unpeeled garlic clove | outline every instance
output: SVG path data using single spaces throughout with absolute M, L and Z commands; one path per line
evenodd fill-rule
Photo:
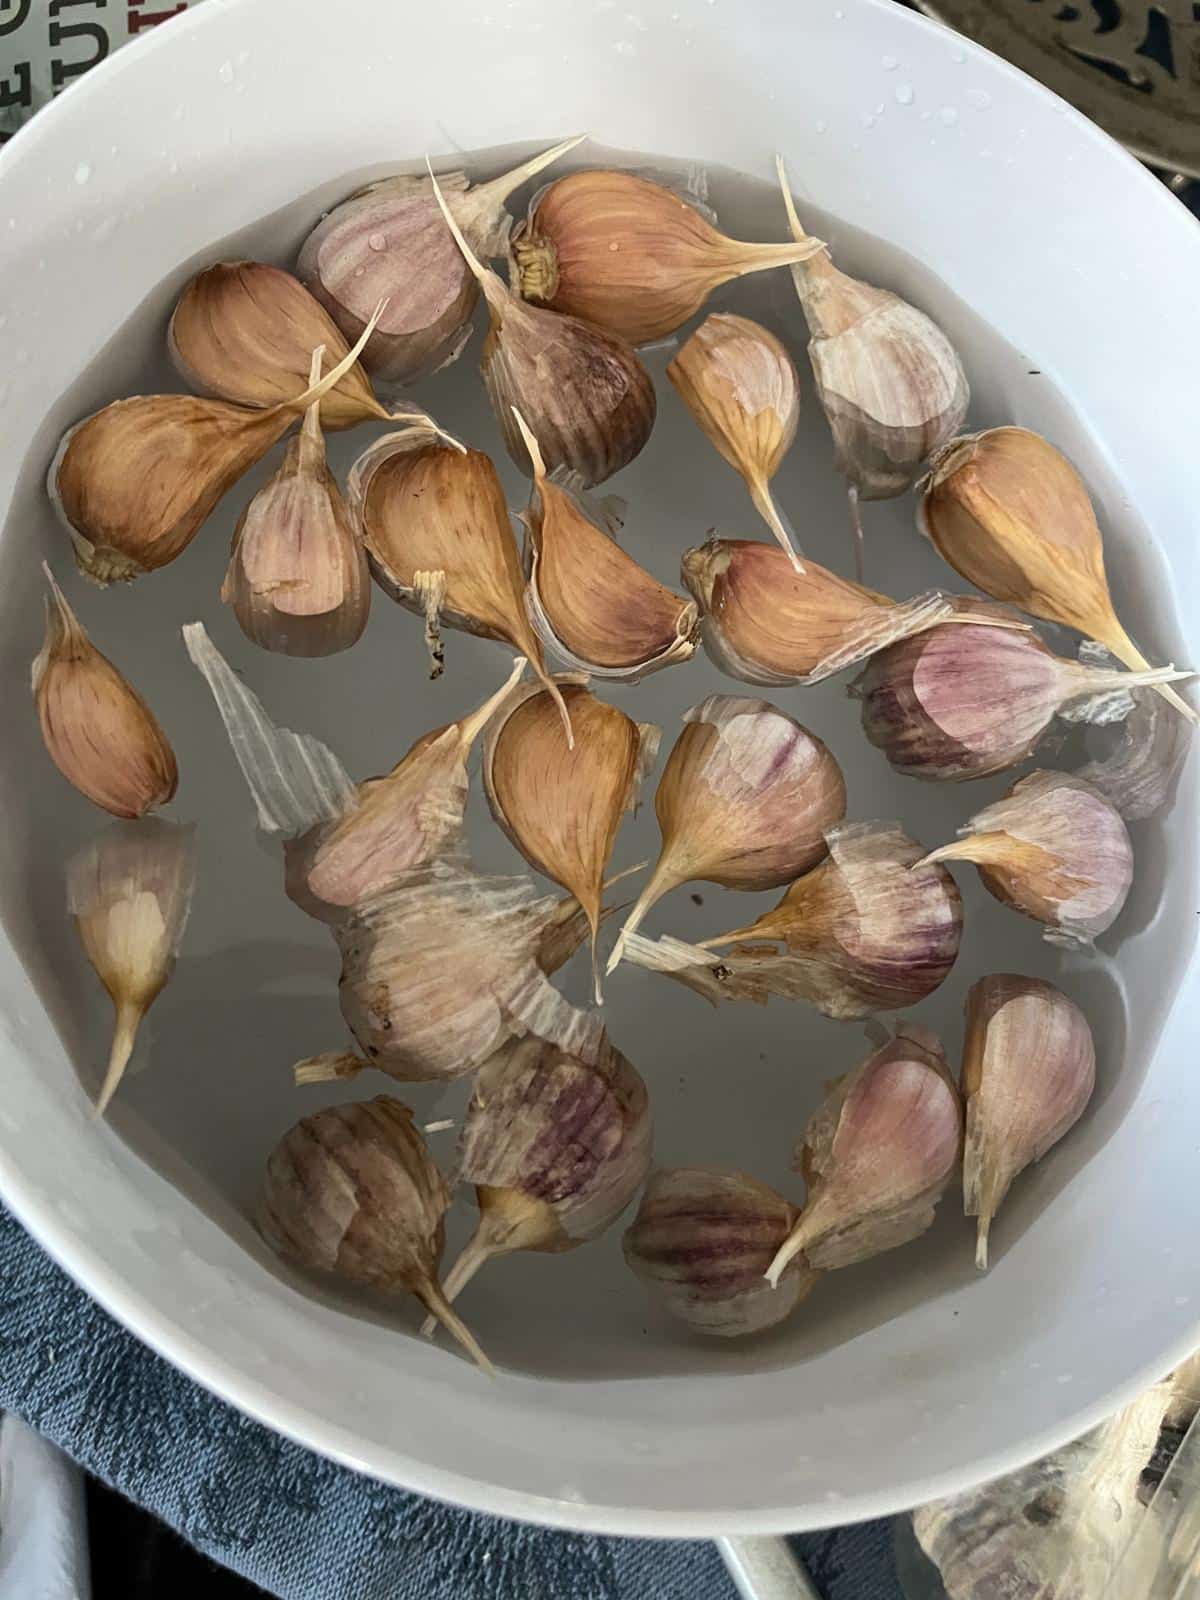
M 795 437 L 799 410 L 799 381 L 794 363 L 780 340 L 762 326 L 744 317 L 714 313 L 696 330 L 667 367 L 667 373 L 691 413 L 724 460 L 744 479 L 753 503 L 799 574 L 805 570 L 773 499 L 770 485 Z
M 147 818 L 139 822 L 115 824 L 82 849 L 69 861 L 66 874 L 68 906 L 87 957 L 114 1003 L 115 1023 L 108 1065 L 95 1110 L 103 1116 L 124 1074 L 142 1019 L 171 976 L 188 917 L 196 870 L 195 827 Z
M 103 654 L 95 648 L 60 589 L 47 563 L 42 565 L 50 590 L 46 600 L 46 631 L 43 645 L 32 666 L 32 689 L 46 750 L 59 770 L 82 795 L 115 816 L 133 820 L 170 801 L 177 790 L 178 772 L 173 749 L 145 701 Z
M 826 248 L 791 268 L 811 337 L 809 352 L 819 397 L 832 430 L 837 469 L 848 479 L 858 575 L 862 577 L 862 533 L 858 500 L 888 499 L 905 493 L 916 483 L 926 461 L 957 432 L 969 408 L 970 392 L 960 359 L 944 333 L 928 316 L 898 296 L 840 272 Z M 808 238 L 796 213 L 782 158 L 777 158 L 778 174 L 792 233 L 799 242 Z
M 682 564 L 683 580 L 701 607 L 701 640 L 708 655 L 721 670 L 742 681 L 766 686 L 811 685 L 861 661 L 895 641 L 919 633 L 953 612 L 954 600 L 934 591 L 900 603 L 837 575 L 806 557 L 803 572 L 797 572 L 784 551 L 758 541 L 712 539 L 685 552 Z
M 687 1167 L 656 1171 L 649 1180 L 636 1218 L 624 1236 L 624 1257 L 635 1274 L 662 1296 L 667 1311 L 698 1333 L 733 1338 L 766 1330 L 784 1320 L 815 1286 L 818 1276 L 799 1257 L 791 1262 L 775 1284 L 768 1284 L 764 1274 L 797 1220 L 799 1212 L 771 1188 L 741 1172 L 715 1168 Z
M 633 683 L 654 670 L 691 658 L 695 651 L 699 617 L 696 605 L 666 588 L 620 548 L 609 529 L 602 528 L 570 489 L 548 477 L 538 443 L 518 411 L 515 415 L 533 465 L 534 483 L 525 520 L 528 531 L 526 607 L 541 640 L 574 669 L 598 677 Z
M 937 1202 L 958 1171 L 963 1139 L 962 1107 L 938 1040 L 925 1029 L 902 1025 L 894 1036 L 836 1084 L 809 1122 L 797 1152 L 797 1167 L 804 1173 L 809 1191 L 802 1213 L 767 1270 L 768 1282 L 776 1283 L 790 1262 L 801 1255 L 812 1269 L 831 1270 L 861 1262 L 919 1237 L 932 1223 Z
M 1163 673 L 1127 674 L 1058 657 L 1030 630 L 980 626 L 969 620 L 949 620 L 889 646 L 872 657 L 851 691 L 862 700 L 862 727 L 868 739 L 898 772 L 927 780 L 960 781 L 1002 771 L 1031 755 L 1061 711 L 1090 697 L 1102 696 L 1097 709 L 1102 719 L 1110 715 L 1108 701 L 1113 694 L 1162 679 Z M 1078 707 L 1086 719 L 1088 707 Z
M 929 473 L 919 488 L 918 524 L 946 561 L 987 595 L 1014 604 L 1035 617 L 1069 626 L 1106 645 L 1127 667 L 1142 673 L 1150 667 L 1126 633 L 1114 611 L 1105 570 L 1101 534 L 1086 486 L 1068 459 L 1044 438 L 1024 428 L 1002 427 L 952 440 L 931 459 Z M 1157 691 L 1191 721 L 1199 721 L 1196 711 L 1165 683 Z
M 183 552 L 226 491 L 280 439 L 314 402 L 332 390 L 354 365 L 363 340 L 316 384 L 280 404 L 258 409 L 184 395 L 142 396 L 116 401 L 67 431 L 49 469 L 46 491 L 68 529 L 79 569 L 99 585 L 129 580 L 167 565 Z
M 481 1216 L 475 1233 L 444 1280 L 444 1292 L 451 1302 L 487 1260 L 521 1250 L 558 1253 L 598 1238 L 622 1212 L 645 1181 L 651 1160 L 652 1128 L 646 1085 L 632 1064 L 604 1040 L 594 1059 L 586 1061 L 534 1037 L 508 1043 L 480 1068 L 461 1132 L 455 1170 L 456 1181 L 474 1185 Z
M 593 971 L 605 873 L 624 814 L 635 806 L 644 771 L 656 755 L 660 734 L 656 726 L 635 723 L 620 710 L 595 698 L 581 682 L 558 679 L 574 735 L 574 748 L 567 745 L 559 713 L 546 688 L 530 684 L 509 698 L 492 722 L 484 749 L 483 779 L 492 815 L 529 864 L 568 890 L 579 902 L 587 916 L 592 934 Z
M 616 336 L 575 317 L 542 310 L 523 301 L 477 259 L 434 180 L 434 190 L 448 226 L 486 298 L 491 324 L 481 357 L 482 376 L 511 458 L 518 467 L 528 472 L 528 452 L 513 412 L 520 412 L 538 440 L 549 469 L 563 468 L 577 474 L 584 488 L 598 484 L 629 463 L 647 443 L 656 415 L 656 396 L 652 380 L 633 349 Z
M 1053 943 L 1089 945 L 1118 918 L 1133 880 L 1133 853 L 1126 825 L 1111 803 L 1089 784 L 1068 774 L 1036 771 L 1016 783 L 1001 800 L 979 811 L 960 831 L 960 839 L 927 855 L 921 865 L 953 859 L 974 862 L 985 888 L 999 901 L 1043 924 L 1045 937 Z
M 980 980 L 969 990 L 961 1086 L 966 1100 L 966 1137 L 963 1172 L 964 1213 L 978 1218 L 976 1265 L 986 1271 L 990 1225 L 1015 1176 L 1039 1159 L 1073 1127 L 1090 1100 L 1095 1085 L 1095 1048 L 1084 1012 L 1049 981 L 1010 974 L 994 974 Z
M 323 345 L 336 365 L 348 354 L 349 345 L 327 312 L 292 274 L 264 261 L 219 262 L 196 275 L 184 289 L 169 323 L 167 341 L 172 360 L 190 387 L 200 394 L 251 407 L 271 407 L 287 402 L 313 380 L 309 376 L 311 352 Z M 366 421 L 390 419 L 390 412 L 379 402 L 360 363 L 354 363 L 320 401 L 320 422 L 330 432 Z
M 798 244 L 754 244 L 727 238 L 710 225 L 697 208 L 672 190 L 632 173 L 609 170 L 584 170 L 553 181 L 532 201 L 527 220 L 514 229 L 512 239 L 513 281 L 522 296 L 561 313 L 582 318 L 636 345 L 662 339 L 687 322 L 719 285 L 746 274 L 796 262 L 823 248 L 819 241 L 806 240 Z
M 625 940 L 637 930 L 649 910 L 672 889 L 690 881 L 706 881 L 737 889 L 758 890 L 781 886 L 813 866 L 827 852 L 825 833 L 845 815 L 846 789 L 839 764 L 822 741 L 784 713 L 762 700 L 713 695 L 684 714 L 684 727 L 669 756 L 657 789 L 655 807 L 663 843 L 653 873 L 631 912 L 609 962 L 610 973 L 620 960 Z
M 265 649 L 300 657 L 319 657 L 341 652 L 356 643 L 367 625 L 370 603 L 370 577 L 363 547 L 327 461 L 320 421 L 321 401 L 312 403 L 277 472 L 256 494 L 237 523 L 231 557 L 221 593 L 248 638 Z M 310 384 L 319 378 L 323 349 L 319 346 L 313 357 Z
M 389 385 L 407 385 L 457 359 L 469 338 L 478 291 L 475 279 L 445 229 L 429 176 L 398 176 L 377 181 L 335 207 L 317 224 L 300 251 L 296 273 L 348 338 L 356 338 L 378 300 L 388 299 L 387 309 L 363 352 L 363 367 Z M 484 256 L 503 255 L 511 221 L 504 204 L 516 189 L 581 142 L 582 135 L 556 145 L 493 180 L 472 186 L 463 172 L 443 174 L 437 182 L 472 248 Z
M 412 1294 L 443 1324 L 486 1373 L 494 1370 L 478 1343 L 446 1299 L 436 1277 L 444 1244 L 444 1216 L 451 1198 L 414 1122 L 410 1108 L 394 1098 L 382 1096 L 368 1102 L 331 1107 L 301 1119 L 280 1141 L 268 1158 L 258 1214 L 259 1228 L 270 1246 L 280 1255 L 308 1269 L 331 1273 L 378 1292 Z

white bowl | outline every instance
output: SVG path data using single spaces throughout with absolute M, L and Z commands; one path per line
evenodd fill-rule
M 1101 1034 L 1101 1089 L 1085 1124 L 1016 1190 L 996 1230 L 997 1262 L 978 1282 L 953 1196 L 930 1239 L 831 1282 L 787 1332 L 730 1351 L 700 1346 L 669 1331 L 622 1269 L 616 1235 L 571 1257 L 518 1259 L 489 1268 L 462 1306 L 509 1371 L 494 1383 L 411 1334 L 415 1316 L 352 1306 L 276 1268 L 246 1221 L 260 1157 L 289 1119 L 319 1103 L 287 1089 L 289 1061 L 339 1040 L 328 942 L 284 903 L 202 685 L 181 660 L 177 624 L 201 613 L 271 706 L 334 742 L 354 772 L 379 771 L 417 729 L 459 713 L 506 665 L 494 647 L 455 636 L 445 685 L 421 688 L 419 628 L 381 601 L 360 650 L 320 667 L 252 654 L 214 602 L 224 537 L 246 489 L 170 571 L 103 599 L 71 581 L 87 622 L 153 698 L 181 748 L 181 813 L 203 818 L 202 882 L 184 961 L 154 1015 L 156 1069 L 126 1083 L 112 1125 L 94 1125 L 72 1055 L 91 1088 L 108 1016 L 65 926 L 56 864 L 96 823 L 44 761 L 23 685 L 39 634 L 37 556 L 70 565 L 37 487 L 61 426 L 148 377 L 172 287 L 226 235 L 293 244 L 350 173 L 420 156 L 592 130 L 598 141 L 770 175 L 775 148 L 787 154 L 798 194 L 845 252 L 923 293 L 972 346 L 978 419 L 1043 425 L 1085 465 L 1106 525 L 1114 579 L 1131 625 L 1158 656 L 1200 660 L 1200 636 L 1181 637 L 1167 595 L 1195 617 L 1200 233 L 1173 198 L 1096 129 L 1020 73 L 884 0 L 672 0 L 446 1 L 426 9 L 360 0 L 210 0 L 80 81 L 13 141 L 0 160 L 0 504 L 13 506 L 0 548 L 5 722 L 0 962 L 0 1191 L 44 1245 L 129 1328 L 211 1389 L 281 1431 L 383 1479 L 495 1513 L 630 1535 L 790 1530 L 885 1513 L 1011 1468 L 1093 1423 L 1200 1343 L 1196 1181 L 1200 1110 L 1196 1081 L 1194 786 L 1185 786 L 1168 825 L 1138 829 L 1139 884 L 1122 921 L 1096 957 L 1059 966 Z M 788 1147 L 824 1077 L 853 1063 L 862 1041 L 795 1008 L 713 1013 L 674 987 L 623 972 L 609 995 L 614 1033 L 652 1077 L 663 1159 L 732 1160 L 785 1183 Z M 654 444 L 629 476 L 635 521 L 653 511 L 663 576 L 712 519 L 731 532 L 753 528 L 731 474 L 692 471 L 704 447 L 667 398 Z M 989 966 L 1053 962 L 1028 925 L 982 896 L 962 873 L 970 923 L 961 968 L 926 1015 L 957 1051 L 964 983 Z M 933 845 L 991 789 L 940 791 L 885 781 L 881 761 L 839 732 L 858 816 L 895 807 Z M 837 489 L 810 396 L 805 440 L 780 489 L 819 559 L 845 564 Z M 938 578 L 902 504 L 868 510 L 874 578 L 912 591 Z M 423 395 L 469 437 L 492 439 L 469 356 Z M 703 662 L 656 678 L 645 703 L 665 720 L 724 682 Z M 727 913 L 678 895 L 655 925 L 694 935 Z M 836 695 L 780 700 L 825 729 Z M 1016 349 L 993 351 L 953 296 L 964 299 Z M 755 303 L 795 318 L 783 274 Z M 896 250 L 932 264 L 949 288 L 940 292 Z M 111 351 L 102 348 L 146 299 L 142 316 Z M 649 806 L 636 845 L 654 846 Z M 230 944 L 229 900 L 245 935 Z

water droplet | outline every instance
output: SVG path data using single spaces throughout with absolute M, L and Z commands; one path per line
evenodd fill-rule
M 228 85 L 234 81 L 235 71 L 232 61 L 227 60 L 221 64 L 218 70 L 218 76 L 221 82 Z
M 22 346 L 15 352 L 15 360 L 18 365 L 26 365 L 29 360 L 29 353 L 28 349 Z
M 637 31 L 642 32 L 646 32 L 648 26 L 645 20 L 640 16 L 634 13 L 625 13 L 625 20 L 627 24 Z
M 111 155 L 116 156 L 119 154 L 119 145 L 113 144 L 110 148 Z
M 940 119 L 944 125 L 951 127 L 957 124 L 959 120 L 959 116 L 958 112 L 955 108 L 947 106 L 942 108 L 940 115 Z
M 966 99 L 973 108 L 979 111 L 985 111 L 992 105 L 992 97 L 987 91 L 980 89 L 972 89 L 967 92 Z
M 179 103 L 174 109 L 172 113 L 172 120 L 176 122 L 182 122 L 186 114 L 186 107 L 183 103 Z
M 101 243 L 113 233 L 117 225 L 117 220 L 115 214 L 102 219 L 92 230 L 91 238 L 94 243 Z
M 956 48 L 952 53 L 952 59 L 955 64 L 961 65 L 966 63 L 967 59 L 967 55 L 966 51 L 960 48 Z
M 844 16 L 844 11 L 840 9 L 836 9 L 833 14 L 835 20 L 843 20 Z
M 8 220 L 8 228 L 13 231 L 17 230 L 18 224 L 17 218 L 11 215 Z
M 885 104 L 881 102 L 876 106 L 875 111 L 876 116 L 882 116 L 886 110 Z
M 926 122 L 930 120 L 932 115 L 932 112 L 928 110 L 923 110 L 920 114 L 920 120 Z
M 915 92 L 911 84 L 903 83 L 897 86 L 894 92 L 896 101 L 902 105 L 907 106 L 913 103 L 915 96 Z
M 171 175 L 176 175 L 179 171 L 179 162 L 175 159 L 171 159 L 168 164 L 168 173 Z
M 1073 1374 L 1069 1373 L 1063 1373 L 1056 1376 L 1056 1382 L 1061 1385 L 1067 1385 L 1073 1382 Z
M 1190 1296 L 1185 1294 L 1181 1294 L 1174 1297 L 1174 1305 L 1177 1307 L 1186 1307 L 1190 1302 Z
M 239 51 L 236 59 L 239 65 L 244 65 L 251 59 L 251 51 L 247 49 Z
M 616 43 L 615 48 L 616 52 L 628 56 L 636 55 L 636 47 L 631 41 L 625 40 L 621 40 Z
M 891 55 L 883 55 L 881 63 L 884 70 L 890 72 L 896 70 L 899 65 L 898 58 Z
M 876 123 L 877 117 L 870 113 L 863 113 L 861 119 L 862 125 L 867 128 L 873 127 Z
M 827 132 L 828 128 L 828 122 L 824 119 L 818 119 L 815 124 L 815 131 L 819 134 L 823 134 Z
M 76 184 L 83 186 L 89 182 L 91 175 L 91 168 L 88 163 L 84 162 L 78 165 L 75 170 L 74 177 Z
M 387 239 L 385 234 L 377 232 L 370 235 L 367 241 L 369 249 L 376 253 L 385 251 L 387 247 Z

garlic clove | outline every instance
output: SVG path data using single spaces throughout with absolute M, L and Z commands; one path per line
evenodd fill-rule
M 492 815 L 529 864 L 569 891 L 585 910 L 591 929 L 594 973 L 604 878 L 623 816 L 634 807 L 644 771 L 655 757 L 660 735 L 657 726 L 636 724 L 619 709 L 596 699 L 581 682 L 558 679 L 574 734 L 574 748 L 567 744 L 558 710 L 545 688 L 531 684 L 508 699 L 491 724 L 484 751 L 483 779 Z
M 1035 617 L 1069 626 L 1106 645 L 1127 667 L 1142 673 L 1150 668 L 1117 619 L 1108 586 L 1100 531 L 1086 486 L 1068 459 L 1044 438 L 1024 428 L 1002 427 L 952 440 L 932 458 L 928 475 L 919 487 L 918 525 L 949 564 L 989 596 L 1015 605 Z M 1200 716 L 1166 683 L 1157 692 L 1194 723 Z
M 336 365 L 348 352 L 347 340 L 327 312 L 291 273 L 262 261 L 219 262 L 193 277 L 180 296 L 168 328 L 168 350 L 187 385 L 200 394 L 251 407 L 270 407 L 287 402 L 313 380 L 309 376 L 311 351 L 323 345 Z M 356 362 L 320 400 L 320 423 L 331 432 L 371 420 L 389 420 L 390 413 L 377 399 L 362 366 Z
M 766 1271 L 800 1214 L 771 1188 L 740 1172 L 716 1168 L 686 1167 L 655 1171 L 647 1185 L 637 1216 L 624 1237 L 625 1258 L 632 1271 L 662 1297 L 667 1310 L 697 1333 L 734 1338 L 759 1332 L 782 1322 L 813 1289 L 819 1276 L 799 1257 L 793 1259 L 774 1285 L 766 1282 Z
M 389 385 L 408 385 L 456 360 L 471 335 L 471 317 L 479 295 L 475 279 L 445 230 L 429 177 L 401 176 L 377 181 L 338 205 L 319 222 L 301 249 L 296 273 L 348 338 L 357 338 L 377 301 L 387 299 L 387 309 L 363 352 L 363 367 Z M 437 180 L 471 247 L 486 256 L 503 255 L 510 221 L 504 203 L 517 188 L 582 142 L 580 135 L 552 147 L 493 180 L 472 187 L 463 172 L 444 174 Z
M 858 1067 L 839 1081 L 808 1123 L 797 1153 L 797 1166 L 806 1176 L 810 1192 L 801 1214 L 767 1270 L 767 1281 L 776 1284 L 789 1263 L 800 1255 L 815 1270 L 832 1270 L 857 1263 L 918 1238 L 932 1223 L 937 1202 L 958 1171 L 963 1139 L 962 1107 L 938 1040 L 924 1029 L 901 1026 L 895 1037 L 877 1049 Z
M 990 1225 L 1014 1178 L 1058 1142 L 1083 1114 L 1095 1086 L 1095 1048 L 1084 1013 L 1050 982 L 1011 974 L 994 974 L 977 981 L 969 991 L 961 1086 L 966 1100 L 966 1138 L 963 1173 L 964 1210 L 978 1219 L 976 1265 L 986 1271 Z
M 46 600 L 46 631 L 43 645 L 32 666 L 32 689 L 46 750 L 59 770 L 82 795 L 115 816 L 133 820 L 172 800 L 179 782 L 174 750 L 147 704 L 108 659 L 95 648 L 60 589 L 47 563 L 42 564 L 50 591 Z
M 800 574 L 782 550 L 758 541 L 712 539 L 684 553 L 682 578 L 701 608 L 701 641 L 712 662 L 735 679 L 764 686 L 811 685 L 861 661 L 899 639 L 919 633 L 954 612 L 954 601 L 936 591 L 899 603 L 841 577 L 807 558 Z
M 114 1004 L 115 1024 L 108 1064 L 95 1112 L 102 1117 L 118 1087 L 131 1054 L 142 1019 L 170 978 L 188 918 L 196 871 L 195 827 L 147 818 L 135 824 L 114 824 L 73 856 L 66 869 L 68 906 L 86 955 Z
M 1190 751 L 1191 729 L 1182 718 L 1167 713 L 1163 699 L 1151 689 L 1136 689 L 1132 693 L 1133 708 L 1121 724 L 1119 744 L 1080 769 L 1076 776 L 1101 792 L 1127 822 L 1144 820 L 1157 814 L 1169 804 L 1177 780 Z
M 862 533 L 858 500 L 886 499 L 905 493 L 917 482 L 926 461 L 958 431 L 969 407 L 970 392 L 959 356 L 943 332 L 928 316 L 894 294 L 841 273 L 825 248 L 792 267 L 792 274 L 810 332 L 809 354 L 820 400 L 832 430 L 837 468 L 848 479 L 858 578 L 862 577 Z M 777 157 L 777 171 L 791 230 L 798 243 L 808 239 L 796 213 L 782 157 Z
M 69 531 L 80 571 L 100 585 L 132 579 L 168 564 L 183 552 L 223 495 L 318 400 L 333 389 L 354 364 L 369 328 L 356 346 L 315 385 L 276 406 L 254 409 L 185 395 L 145 396 L 116 401 L 67 431 L 51 464 L 47 484 L 48 495 Z
M 526 609 L 543 642 L 577 671 L 628 683 L 695 654 L 698 608 L 660 583 L 618 546 L 610 532 L 600 527 L 574 494 L 563 485 L 548 478 L 539 445 L 518 411 L 514 414 L 534 468 L 534 486 L 525 520 L 528 531 Z
M 1046 940 L 1067 945 L 1089 945 L 1118 918 L 1133 880 L 1133 854 L 1128 832 L 1120 814 L 1100 792 L 1072 775 L 1037 771 L 1018 781 L 1000 801 L 983 809 L 960 830 L 960 839 L 926 856 L 920 865 L 949 860 L 972 861 L 986 889 L 1003 903 L 1043 924 Z
M 714 313 L 695 331 L 668 366 L 667 373 L 691 413 L 724 460 L 743 478 L 754 504 L 799 574 L 805 569 L 771 495 L 770 483 L 795 438 L 799 409 L 799 380 L 794 363 L 780 340 L 762 326 L 744 317 Z
M 512 461 L 527 471 L 528 453 L 514 414 L 520 412 L 539 441 L 549 470 L 563 468 L 576 472 L 585 489 L 603 481 L 629 463 L 647 443 L 656 415 L 656 397 L 653 382 L 631 346 L 609 333 L 577 318 L 541 310 L 524 302 L 476 258 L 435 180 L 433 189 L 448 226 L 486 298 L 491 324 L 480 361 L 484 382 Z
M 670 336 L 698 310 L 716 287 L 737 277 L 804 259 L 824 246 L 812 239 L 796 244 L 754 244 L 725 238 L 692 205 L 668 188 L 628 172 L 587 169 L 553 181 L 532 202 L 527 220 L 514 230 L 512 239 L 513 281 L 521 296 L 560 313 L 582 318 L 637 345 Z
M 267 1162 L 258 1215 L 259 1230 L 275 1252 L 307 1269 L 334 1274 L 374 1291 L 411 1293 L 442 1322 L 484 1372 L 495 1371 L 475 1339 L 446 1300 L 436 1278 L 444 1241 L 444 1218 L 451 1196 L 405 1104 L 383 1095 L 369 1102 L 331 1107 L 301 1119 L 278 1143 Z
M 822 741 L 766 701 L 714 695 L 684 714 L 684 728 L 667 760 L 654 801 L 663 843 L 655 869 L 631 912 L 609 962 L 610 973 L 620 960 L 625 940 L 638 929 L 648 911 L 670 890 L 689 881 L 709 881 L 733 888 L 755 890 L 778 887 L 812 867 L 827 852 L 825 833 L 845 815 L 846 791 L 840 766 Z
M 310 406 L 299 434 L 292 439 L 280 469 L 254 497 L 237 523 L 231 558 L 222 593 L 247 637 L 266 649 L 304 658 L 335 654 L 355 644 L 366 628 L 370 604 L 370 577 L 365 554 L 346 505 L 327 463 L 320 419 L 320 400 Z M 323 346 L 313 354 L 310 385 L 319 379 Z
M 479 1070 L 460 1136 L 454 1177 L 475 1187 L 481 1217 L 474 1235 L 445 1278 L 444 1291 L 451 1302 L 487 1260 L 521 1250 L 558 1252 L 579 1246 L 601 1235 L 627 1206 L 646 1179 L 651 1159 L 652 1129 L 646 1085 L 632 1064 L 604 1040 L 593 1061 L 581 1060 L 535 1037 L 509 1042 Z

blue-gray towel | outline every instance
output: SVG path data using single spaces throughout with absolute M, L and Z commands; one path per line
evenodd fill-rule
M 16 1412 L 99 1478 L 150 1510 L 203 1552 L 286 1600 L 734 1600 L 734 1589 L 712 1544 L 611 1539 L 542 1530 L 465 1512 L 388 1487 L 324 1460 L 240 1415 L 184 1376 L 122 1329 L 61 1271 L 8 1213 L 0 1209 L 0 1409 Z M 876 1523 L 797 1540 L 825 1600 L 901 1600 L 892 1565 L 890 1524 Z

